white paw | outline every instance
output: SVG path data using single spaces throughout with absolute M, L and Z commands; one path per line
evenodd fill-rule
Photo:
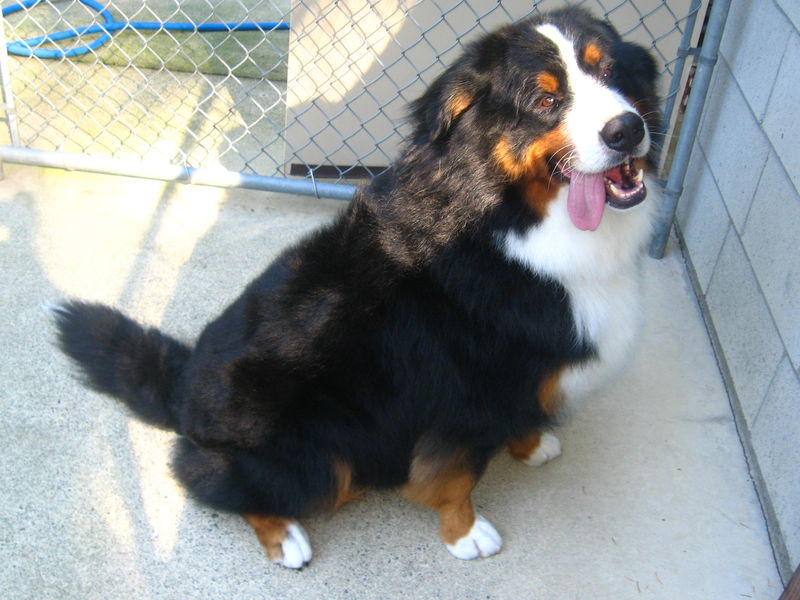
M 526 464 L 536 467 L 540 466 L 556 458 L 561 455 L 561 447 L 560 442 L 557 437 L 550 433 L 541 433 L 539 446 L 535 450 L 528 458 L 523 461 Z
M 274 561 L 284 567 L 295 569 L 299 569 L 309 563 L 312 557 L 311 547 L 306 532 L 298 523 L 294 522 L 287 527 L 286 538 L 281 544 L 281 548 L 283 557 Z
M 469 560 L 481 557 L 488 557 L 498 552 L 502 546 L 502 539 L 496 530 L 487 520 L 480 516 L 477 516 L 474 524 L 466 536 L 462 537 L 453 544 L 447 544 L 447 548 L 451 554 L 457 558 L 464 560 Z

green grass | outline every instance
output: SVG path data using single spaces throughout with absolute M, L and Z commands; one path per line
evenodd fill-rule
M 288 31 L 276 31 L 265 34 L 259 32 L 225 33 L 152 33 L 119 32 L 111 41 L 97 52 L 97 58 L 91 55 L 75 58 L 80 62 L 93 62 L 98 59 L 105 64 L 116 66 L 134 65 L 140 68 L 156 69 L 163 68 L 175 71 L 222 75 L 230 74 L 243 78 L 266 78 L 276 81 L 286 81 L 287 66 Z
M 289 31 L 222 33 L 167 33 L 123 31 L 113 35 L 112 39 L 94 53 L 70 59 L 80 62 L 100 62 L 114 66 L 133 66 L 149 69 L 161 69 L 219 75 L 232 75 L 243 78 L 265 78 L 276 81 L 286 81 Z M 274 21 L 285 18 L 289 11 L 288 0 L 278 0 L 247 3 L 251 6 L 246 14 L 240 2 L 219 3 L 208 0 L 150 0 L 146 2 L 131 0 L 114 0 L 105 4 L 116 20 L 203 22 Z M 41 35 L 45 33 L 96 23 L 96 15 L 78 2 L 42 3 L 30 11 L 11 15 L 6 21 L 8 41 Z M 89 42 L 97 36 L 87 36 L 79 42 L 75 38 L 62 43 L 67 48 Z

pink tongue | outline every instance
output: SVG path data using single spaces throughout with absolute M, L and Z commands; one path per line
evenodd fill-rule
M 567 203 L 569 216 L 576 227 L 585 231 L 595 231 L 599 225 L 603 215 L 606 193 L 604 179 L 604 174 L 587 174 L 571 172 Z

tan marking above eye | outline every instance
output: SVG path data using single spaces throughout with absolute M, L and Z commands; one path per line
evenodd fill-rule
M 560 86 L 557 78 L 550 73 L 543 72 L 538 74 L 536 78 L 539 89 L 544 92 L 552 94 L 558 92 Z
M 597 45 L 591 43 L 586 45 L 583 51 L 583 59 L 586 64 L 593 67 L 599 64 L 599 63 L 603 57 L 603 53 Z

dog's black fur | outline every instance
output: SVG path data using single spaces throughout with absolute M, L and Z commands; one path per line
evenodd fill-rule
M 79 364 L 92 388 L 121 399 L 137 418 L 179 434 L 173 472 L 195 498 L 217 509 L 297 518 L 330 504 L 337 488 L 336 461 L 350 465 L 356 488 L 401 487 L 408 479 L 412 460 L 422 452 L 435 457 L 462 451 L 477 478 L 492 455 L 506 443 L 551 426 L 552 417 L 536 400 L 543 381 L 553 373 L 591 358 L 596 349 L 577 338 L 566 291 L 559 282 L 538 275 L 503 255 L 495 243 L 497 233 L 532 228 L 544 217 L 522 199 L 521 184 L 489 159 L 501 134 L 519 151 L 558 124 L 560 110 L 542 110 L 533 73 L 562 69 L 548 41 L 534 32 L 537 18 L 505 27 L 476 41 L 412 106 L 413 134 L 397 162 L 358 194 L 339 218 L 282 253 L 225 312 L 206 327 L 192 349 L 154 329 L 146 329 L 109 307 L 74 300 L 56 312 L 61 348 Z M 596 40 L 615 61 L 612 83 L 628 97 L 647 103 L 654 95 L 655 65 L 644 49 L 621 41 L 615 31 L 579 9 L 568 9 L 548 16 L 548 21 Z M 652 103 L 645 112 L 651 131 L 659 130 Z

